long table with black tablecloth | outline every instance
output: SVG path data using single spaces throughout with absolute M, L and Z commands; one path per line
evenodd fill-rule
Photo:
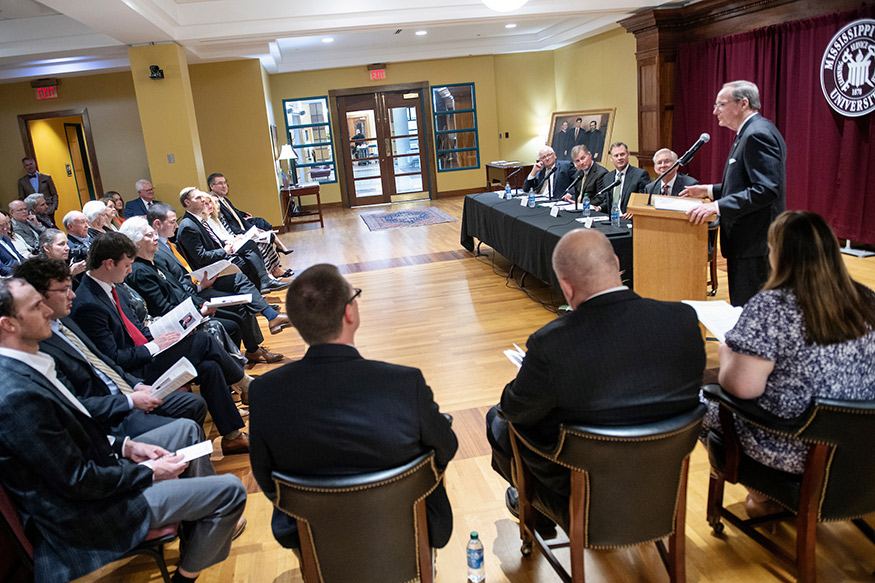
M 463 209 L 461 229 L 461 245 L 473 253 L 475 246 L 474 238 L 491 247 L 515 265 L 558 290 L 559 285 L 552 268 L 552 253 L 560 238 L 570 231 L 584 226 L 575 220 L 581 217 L 581 213 L 571 213 L 560 211 L 559 217 L 551 217 L 549 208 L 521 206 L 519 199 L 502 199 L 494 192 L 466 195 Z M 592 223 L 592 228 L 600 231 L 608 237 L 620 262 L 623 283 L 632 289 L 632 234 L 627 221 L 621 219 L 620 227 L 613 227 L 606 221 Z M 604 216 L 600 213 L 593 213 L 593 217 Z

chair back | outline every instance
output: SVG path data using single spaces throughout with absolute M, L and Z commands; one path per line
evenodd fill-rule
M 586 485 L 583 493 L 584 543 L 585 548 L 609 548 L 655 541 L 674 532 L 678 498 L 686 479 L 685 462 L 695 446 L 706 407 L 700 405 L 690 411 L 672 418 L 642 425 L 617 427 L 562 425 L 559 446 L 555 459 L 558 463 L 584 474 Z
M 437 485 L 441 477 L 434 464 L 434 452 L 429 451 L 401 467 L 367 474 L 323 477 L 295 476 L 274 472 L 273 477 L 277 488 L 276 507 L 296 519 L 301 540 L 305 579 L 330 583 L 345 583 L 351 581 L 362 583 L 390 583 L 416 581 L 422 577 L 420 556 L 424 548 L 431 563 L 425 519 L 424 499 Z M 308 552 L 314 557 L 318 578 L 307 572 Z M 417 522 L 417 510 L 423 520 Z
M 33 581 L 33 546 L 27 538 L 17 510 L 10 499 L 4 487 L 0 484 L 0 580 L 19 581 Z
M 875 433 L 875 401 L 853 401 L 816 398 L 813 402 L 813 410 L 808 422 L 797 436 L 805 442 L 832 445 L 832 453 L 827 459 L 827 465 L 817 520 L 847 520 L 875 512 L 875 459 L 872 454 L 872 437 Z

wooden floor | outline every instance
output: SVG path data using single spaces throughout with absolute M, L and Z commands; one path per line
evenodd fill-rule
M 529 334 L 554 318 L 550 290 L 529 278 L 523 291 L 515 281 L 505 279 L 509 264 L 484 246 L 485 256 L 475 258 L 459 245 L 459 222 L 370 233 L 360 214 L 388 211 L 390 206 L 365 209 L 326 209 L 325 228 L 306 224 L 281 237 L 295 250 L 288 265 L 299 272 L 316 262 L 338 264 L 353 286 L 364 289 L 359 303 L 362 320 L 356 343 L 364 357 L 420 367 L 442 410 L 453 414 L 461 448 L 446 472 L 446 483 L 455 514 L 455 530 L 449 545 L 437 553 L 437 582 L 460 582 L 466 580 L 465 549 L 469 531 L 477 529 L 485 545 L 487 580 L 491 583 L 560 582 L 541 555 L 521 558 L 517 524 L 504 508 L 505 483 L 491 470 L 484 425 L 484 413 L 497 401 L 504 385 L 514 377 L 515 369 L 501 353 L 515 343 L 523 346 Z M 728 525 L 722 538 L 714 537 L 704 518 L 709 466 L 703 447 L 697 446 L 691 464 L 686 526 L 688 581 L 706 583 L 793 581 L 788 572 L 759 547 Z M 288 583 L 302 581 L 297 559 L 273 540 L 269 529 L 271 506 L 252 479 L 247 457 L 213 455 L 218 473 L 233 472 L 243 480 L 250 493 L 246 511 L 249 527 L 233 545 L 229 559 L 203 572 L 201 583 L 260 582 Z M 818 576 L 822 582 L 874 581 L 875 549 L 854 527 L 841 523 L 818 526 Z M 653 544 L 629 549 L 586 553 L 587 581 L 668 581 Z M 161 580 L 152 562 L 142 557 L 110 565 L 79 582 L 140 582 Z M 274 337 L 265 332 L 271 350 L 284 353 L 287 361 L 300 358 L 307 348 L 291 328 Z M 875 259 L 845 258 L 854 278 L 875 287 Z M 436 201 L 392 205 L 394 209 L 433 205 L 460 220 L 463 198 Z M 779 525 L 778 536 L 790 546 L 795 539 L 792 526 Z M 727 486 L 726 503 L 743 500 L 742 488 Z M 725 265 L 720 264 L 720 285 L 716 299 L 726 299 Z M 709 368 L 717 367 L 716 342 L 708 342 Z M 250 373 L 256 376 L 278 365 L 253 366 Z M 178 556 L 178 544 L 167 550 L 172 563 Z M 207 424 L 217 447 L 219 435 Z

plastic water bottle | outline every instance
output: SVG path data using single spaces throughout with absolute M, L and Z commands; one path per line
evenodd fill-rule
M 612 227 L 619 227 L 620 223 L 620 209 L 619 202 L 615 201 L 612 205 L 610 213 L 610 219 Z
M 486 577 L 485 572 L 483 543 L 479 540 L 479 536 L 476 531 L 472 531 L 470 535 L 470 539 L 467 546 L 467 558 L 468 576 L 467 581 L 470 583 L 478 583 L 484 581 Z
M 590 200 L 588 195 L 584 194 L 581 202 L 582 210 L 582 217 L 590 217 L 591 213 L 591 209 Z
M 504 191 L 505 195 L 505 198 L 511 198 L 512 192 L 511 186 L 510 186 L 509 182 L 506 182 Z
M 535 203 L 535 192 L 531 190 L 528 197 L 528 201 L 527 206 L 530 208 L 535 208 L 536 204 Z

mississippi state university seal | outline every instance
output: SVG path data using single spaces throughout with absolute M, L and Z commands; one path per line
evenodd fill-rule
M 851 117 L 859 117 L 872 112 L 875 107 L 875 43 L 875 19 L 861 19 L 846 25 L 831 40 L 824 53 L 821 65 L 821 83 L 824 95 L 832 108 L 840 114 Z

